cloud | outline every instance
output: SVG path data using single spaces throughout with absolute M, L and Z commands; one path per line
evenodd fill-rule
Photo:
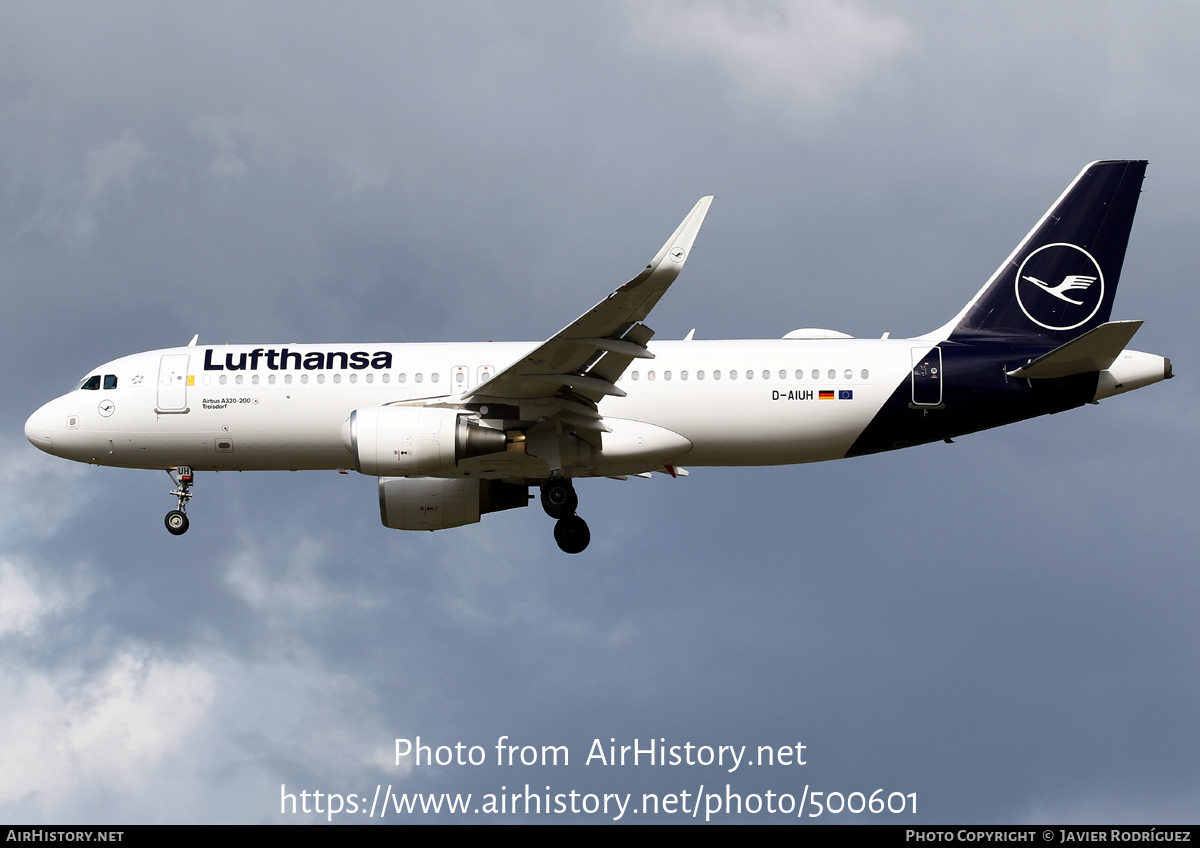
M 782 744 L 802 737 L 815 757 L 805 782 L 921 789 L 922 820 L 1096 819 L 1118 797 L 1115 818 L 1189 817 L 1185 790 L 1194 782 L 1196 541 L 1189 330 L 1193 115 L 1166 94 L 1194 89 L 1196 60 L 1177 46 L 1195 21 L 1094 13 L 1078 3 L 1044 15 L 1036 4 L 987 11 L 850 2 L 650 0 L 641 5 L 407 4 L 331 14 L 319 7 L 221 5 L 146 16 L 140 4 L 109 3 L 95 13 L 19 5 L 0 41 L 0 182 L 10 427 L 0 442 L 0 815 L 27 821 L 260 821 L 278 816 L 280 788 L 362 792 L 375 781 L 490 792 L 522 775 L 505 769 L 409 771 L 394 766 L 393 738 L 583 744 L 616 736 Z M 1125 273 L 1121 316 L 1148 318 L 1141 345 L 1177 357 L 1181 379 L 1090 409 L 901 453 L 797 468 L 695 468 L 688 481 L 580 483 L 593 546 L 578 558 L 558 554 L 540 506 L 485 517 L 480 525 L 424 535 L 381 527 L 371 479 L 329 473 L 204 475 L 187 537 L 165 533 L 166 474 L 86 467 L 40 454 L 18 434 L 23 417 L 92 364 L 138 349 L 201 341 L 545 338 L 639 268 L 700 193 L 722 196 L 685 276 L 650 319 L 659 336 L 777 336 L 797 326 L 832 326 L 858 333 L 924 331 L 961 305 L 1085 160 L 1123 150 L 1155 159 Z M 581 767 L 547 775 L 547 783 L 665 790 L 673 779 L 640 769 L 610 775 Z M 1104 65 L 1106 31 L 1131 60 Z M 1125 87 L 1107 111 L 1109 85 L 1131 68 Z M 733 784 L 766 789 L 766 771 Z M 795 122 L 816 115 L 799 145 Z
M 909 27 L 901 20 L 869 11 L 856 3 L 833 0 L 777 0 L 765 3 L 689 2 L 664 0 L 654 3 L 631 3 L 627 8 L 627 21 L 637 40 L 647 49 L 688 58 L 695 57 L 714 63 L 730 76 L 744 93 L 768 100 L 786 100 L 802 106 L 823 105 L 872 73 L 883 62 L 906 48 L 912 39 Z
M 0 637 L 33 637 L 38 635 L 45 619 L 82 604 L 88 592 L 87 583 L 79 582 L 70 587 L 44 576 L 39 578 L 29 573 L 30 569 L 9 559 L 0 559 Z
M 277 617 L 287 620 L 296 615 L 308 615 L 348 602 L 355 605 L 360 602 L 339 591 L 335 583 L 321 579 L 318 570 L 327 560 L 325 545 L 311 537 L 259 539 L 242 532 L 240 545 L 227 570 L 226 581 L 234 593 L 251 608 L 273 620 Z
M 101 215 L 117 198 L 130 194 L 151 158 L 150 150 L 134 131 L 127 129 L 120 136 L 89 150 L 63 173 L 47 174 L 43 200 L 32 219 L 26 225 L 29 229 L 55 234 L 77 246 L 85 245 L 95 237 Z
M 127 791 L 136 787 L 148 792 L 159 778 L 159 767 L 168 764 L 184 748 L 214 698 L 213 678 L 196 664 L 163 659 L 134 648 L 117 653 L 101 670 L 88 674 L 77 668 L 54 672 L 12 669 L 3 673 L 3 689 L 7 694 L 5 707 L 0 712 L 0 748 L 3 766 L 0 770 L 0 809 L 33 801 L 53 818 L 72 806 L 74 795 L 96 791 L 97 787 Z
M 83 481 L 87 471 L 85 466 L 49 458 L 34 449 L 26 442 L 0 438 L 0 549 L 11 549 L 16 542 L 51 538 L 69 521 L 73 519 L 94 493 L 93 485 Z

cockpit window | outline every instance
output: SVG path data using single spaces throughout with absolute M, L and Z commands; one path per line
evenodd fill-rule
M 104 375 L 103 388 L 107 390 L 110 389 L 115 389 L 117 386 L 117 375 Z
M 101 383 L 101 375 L 93 375 L 82 382 L 79 387 L 84 390 L 99 390 Z

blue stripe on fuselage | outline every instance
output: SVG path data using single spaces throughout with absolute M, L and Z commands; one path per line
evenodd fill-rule
M 1010 377 L 1006 374 L 1054 348 L 1045 346 L 1031 347 L 1021 344 L 943 342 L 940 346 L 942 353 L 942 403 L 938 408 L 913 406 L 911 377 L 907 377 L 896 389 L 853 444 L 845 456 L 856 456 L 942 440 L 1038 416 L 1081 406 L 1095 397 L 1099 374 L 1095 372 L 1054 379 L 1027 380 Z

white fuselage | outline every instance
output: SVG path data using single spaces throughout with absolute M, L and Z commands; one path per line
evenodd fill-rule
M 186 347 L 147 352 L 116 359 L 88 373 L 117 379 L 115 388 L 77 389 L 48 403 L 30 417 L 26 433 L 35 444 L 57 456 L 96 464 L 138 468 L 165 468 L 188 464 L 197 470 L 351 469 L 354 460 L 343 438 L 343 426 L 352 410 L 409 401 L 449 402 L 537 346 L 531 343 L 358 344 Z M 619 441 L 643 437 L 624 422 L 640 422 L 678 434 L 691 445 L 675 459 L 687 465 L 770 465 L 841 458 L 886 399 L 910 373 L 913 349 L 921 355 L 933 345 L 919 340 L 787 340 L 667 341 L 650 344 L 656 359 L 635 361 L 617 384 L 628 396 L 605 398 L 599 409 L 614 432 L 604 434 L 606 452 Z M 535 476 L 540 469 L 525 458 L 528 468 L 467 466 L 488 476 Z M 575 473 L 635 473 L 643 468 L 578 468 Z
M 189 466 L 197 470 L 355 469 L 346 426 L 352 411 L 396 404 L 456 405 L 461 395 L 538 346 L 529 342 L 180 347 L 125 356 L 92 370 L 82 382 L 99 388 L 78 388 L 42 406 L 27 420 L 26 435 L 35 446 L 56 456 L 99 465 L 154 469 Z M 693 466 L 793 464 L 843 458 L 886 402 L 900 390 L 918 392 L 913 368 L 937 346 L 933 339 L 844 339 L 660 341 L 648 346 L 656 358 L 635 360 L 616 383 L 626 397 L 608 396 L 598 405 L 606 427 L 600 452 L 562 427 L 561 472 L 567 476 L 633 474 L 679 464 Z M 555 469 L 519 438 L 503 453 L 467 459 L 429 474 L 437 477 L 543 478 Z M 1162 357 L 1126 350 L 1100 377 L 1095 400 L 1159 381 L 1170 371 Z M 485 425 L 506 430 L 542 414 L 519 400 L 506 405 L 470 404 Z M 912 399 L 935 407 L 941 402 L 941 375 L 936 375 L 931 396 L 929 382 Z

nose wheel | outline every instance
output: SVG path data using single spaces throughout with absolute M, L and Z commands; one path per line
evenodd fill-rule
M 187 516 L 182 510 L 172 510 L 165 516 L 165 524 L 168 531 L 174 535 L 181 535 L 186 532 L 189 526 L 189 521 Z
M 590 541 L 590 531 L 586 522 L 575 513 L 578 503 L 578 497 L 570 480 L 556 474 L 544 482 L 541 487 L 541 501 L 544 511 L 551 517 L 557 519 L 554 530 L 554 538 L 561 550 L 570 554 L 577 554 L 586 549 Z
M 189 522 L 186 512 L 186 505 L 192 496 L 193 474 L 191 468 L 186 466 L 178 466 L 177 469 L 179 476 L 177 480 L 171 469 L 166 470 L 175 485 L 175 489 L 168 493 L 177 497 L 178 504 L 177 509 L 170 511 L 165 517 L 164 523 L 168 531 L 173 535 L 182 535 L 189 529 Z

